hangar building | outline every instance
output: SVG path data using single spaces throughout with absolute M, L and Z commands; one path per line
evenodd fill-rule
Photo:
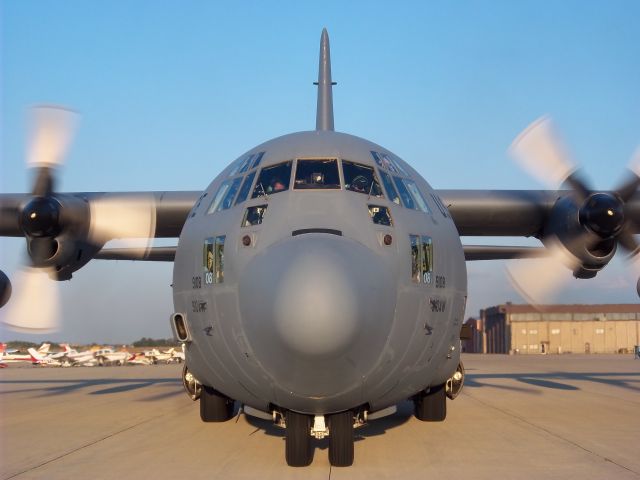
M 628 353 L 633 351 L 635 345 L 640 345 L 640 304 L 557 305 L 533 306 L 507 303 L 480 310 L 480 319 L 469 318 L 465 324 L 470 326 L 471 333 L 470 338 L 463 343 L 463 350 L 467 352 L 488 353 L 533 354 L 590 353 Z

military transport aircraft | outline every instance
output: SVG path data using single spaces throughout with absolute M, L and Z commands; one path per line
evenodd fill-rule
M 633 162 L 629 180 L 615 191 L 592 191 L 580 177 L 553 134 L 549 119 L 536 122 L 513 143 L 512 153 L 539 178 L 553 183 L 554 191 L 435 190 L 410 165 L 385 148 L 367 140 L 334 131 L 329 40 L 325 29 L 321 35 L 316 130 L 288 134 L 251 148 L 220 173 L 203 192 L 60 193 L 56 190 L 55 173 L 73 132 L 74 114 L 58 107 L 37 109 L 28 161 L 36 176 L 30 193 L 0 195 L 0 236 L 25 236 L 32 269 L 14 282 L 16 287 L 5 320 L 16 328 L 34 330 L 51 328 L 55 301 L 47 277 L 63 281 L 92 259 L 137 259 L 174 262 L 172 327 L 178 339 L 186 345 L 185 385 L 200 402 L 200 416 L 205 423 L 230 420 L 237 400 L 246 414 L 267 418 L 285 429 L 287 464 L 300 467 L 312 462 L 312 438 L 329 437 L 329 459 L 333 466 L 351 466 L 354 456 L 354 428 L 393 412 L 397 403 L 411 398 L 417 419 L 429 422 L 445 420 L 447 396 L 454 399 L 462 386 L 465 371 L 460 362 L 460 335 L 467 293 L 466 260 L 519 258 L 545 253 L 545 273 L 511 270 L 513 279 L 534 298 L 557 286 L 552 268 L 569 266 L 577 278 L 591 278 L 610 262 L 618 247 L 631 254 L 639 248 L 633 236 L 640 229 L 639 162 Z M 462 246 L 461 236 L 532 236 L 542 240 L 543 247 Z M 108 240 L 126 237 L 179 238 L 175 248 L 103 249 Z M 9 299 L 10 283 L 3 274 L 3 303 Z M 564 181 L 565 190 L 555 190 Z

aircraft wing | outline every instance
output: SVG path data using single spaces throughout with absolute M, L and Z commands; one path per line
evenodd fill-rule
M 155 226 L 154 238 L 170 238 L 179 236 L 183 225 L 189 212 L 202 193 L 201 191 L 158 191 L 156 192 L 88 192 L 56 193 L 55 199 L 63 208 L 68 207 L 74 211 L 72 216 L 79 217 L 78 211 L 83 207 L 87 209 L 90 217 L 92 204 L 109 203 L 117 206 L 126 212 L 128 205 L 136 205 L 143 202 L 149 205 L 155 216 L 154 222 Z M 21 227 L 21 216 L 25 208 L 34 197 L 30 194 L 0 194 L 0 236 L 17 237 L 25 236 L 25 232 Z M 77 223 L 83 221 L 90 222 L 91 218 L 84 219 L 74 218 Z M 107 240 L 120 237 L 114 237 Z
M 488 260 L 533 257 L 547 255 L 569 258 L 576 276 L 591 277 L 609 262 L 619 247 L 633 257 L 640 249 L 634 235 L 640 233 L 640 195 L 636 190 L 638 180 L 632 178 L 626 185 L 616 191 L 564 190 L 439 190 L 435 191 L 448 210 L 461 236 L 534 237 L 542 241 L 547 248 L 503 246 L 465 245 L 465 259 L 470 260 Z

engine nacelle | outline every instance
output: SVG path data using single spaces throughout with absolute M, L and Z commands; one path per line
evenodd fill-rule
M 64 195 L 59 195 L 54 198 L 47 198 L 37 197 L 25 205 L 22 212 L 21 225 L 27 240 L 27 248 L 33 267 L 52 267 L 55 271 L 55 280 L 67 280 L 72 277 L 72 273 L 85 265 L 104 246 L 88 243 L 88 224 L 86 220 L 89 216 L 89 207 L 87 201 L 76 196 Z
M 585 223 L 588 219 L 584 214 L 584 210 L 579 207 L 570 194 L 558 199 L 553 208 L 543 233 L 542 241 L 548 246 L 554 242 L 560 242 L 564 248 L 580 262 L 579 266 L 573 271 L 575 278 L 593 278 L 603 268 L 608 264 L 615 254 L 617 245 L 615 238 L 602 238 Z

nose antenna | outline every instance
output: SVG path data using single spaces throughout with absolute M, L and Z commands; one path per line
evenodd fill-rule
M 331 67 L 329 38 L 326 28 L 324 28 L 321 36 L 318 81 L 313 83 L 318 86 L 316 130 L 334 131 L 333 103 L 332 94 L 332 87 L 337 82 L 332 82 L 331 75 Z

